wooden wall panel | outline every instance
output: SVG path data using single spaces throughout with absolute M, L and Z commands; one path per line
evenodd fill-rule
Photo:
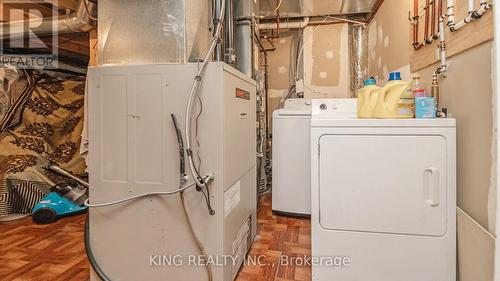
M 471 23 L 456 32 L 451 32 L 446 26 L 446 38 L 447 56 L 448 58 L 488 41 L 492 40 L 494 37 L 493 20 L 493 12 L 489 10 L 482 18 Z M 437 47 L 438 41 L 434 41 L 431 45 L 426 46 L 416 52 L 409 43 L 408 47 L 411 48 L 410 57 L 411 71 L 415 72 L 425 67 L 433 64 L 439 60 L 437 54 Z M 456 7 L 455 15 L 456 21 L 461 20 L 467 12 L 467 0 L 456 0 Z M 424 27 L 424 19 L 421 19 L 419 26 L 420 30 L 419 37 L 421 41 Z M 412 28 L 410 24 L 410 37 L 412 39 Z M 480 7 L 478 1 L 476 0 L 476 7 Z M 413 0 L 407 0 L 410 1 L 413 3 Z M 424 0 L 418 0 L 422 2 Z

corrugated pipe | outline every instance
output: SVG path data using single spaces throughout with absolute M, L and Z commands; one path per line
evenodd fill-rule
M 481 0 L 480 4 L 480 8 L 477 10 L 474 9 L 474 0 L 468 0 L 468 15 L 463 19 L 455 24 L 455 11 L 454 0 L 447 0 L 447 12 L 448 20 L 447 24 L 452 32 L 457 31 L 473 21 L 478 19 L 482 17 L 485 13 L 493 7 L 493 5 L 489 3 L 485 0 Z
M 352 97 L 354 97 L 356 91 L 363 87 L 364 84 L 363 81 L 368 75 L 368 32 L 367 28 L 362 25 L 356 24 L 349 24 L 349 52 L 351 71 L 351 85 Z
M 0 37 L 3 40 L 9 39 L 12 40 L 28 37 L 31 35 L 38 36 L 49 35 L 54 32 L 54 26 L 56 26 L 58 34 L 63 34 L 87 32 L 95 28 L 97 9 L 97 0 L 92 1 L 88 0 L 80 0 L 76 11 L 67 15 L 53 17 L 45 19 L 40 23 L 40 19 L 29 19 L 34 23 L 29 26 L 37 26 L 30 29 L 34 32 L 26 33 L 23 27 L 27 22 L 22 20 L 2 23 L 0 25 L 0 30 L 2 30 Z

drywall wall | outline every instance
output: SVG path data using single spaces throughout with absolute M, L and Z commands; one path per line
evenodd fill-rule
M 312 26 L 304 28 L 304 54 L 303 58 L 304 68 L 304 94 L 306 98 L 344 98 L 349 97 L 350 93 L 349 88 L 349 62 L 348 39 L 348 24 L 336 24 L 334 25 Z
M 496 154 L 495 124 L 493 120 L 492 53 L 492 42 L 488 41 L 450 57 L 448 78 L 440 80 L 441 100 L 443 107 L 447 107 L 452 116 L 457 118 L 457 149 L 458 205 L 464 212 L 458 212 L 458 226 L 459 272 L 461 281 L 492 281 L 495 237 L 491 233 L 495 233 L 496 205 L 496 181 L 495 172 Z M 412 51 L 408 13 L 414 0 L 385 0 L 374 19 L 369 26 L 369 74 L 385 79 L 390 71 L 401 69 L 409 72 Z M 414 68 L 426 81 L 429 88 L 432 74 L 438 65 L 431 65 L 422 69 Z M 461 30 L 463 38 L 467 32 L 477 32 L 472 25 Z M 465 0 L 457 0 L 456 5 L 467 5 Z M 430 45 L 423 48 L 436 48 Z
M 268 94 L 268 104 L 269 112 L 268 116 L 269 120 L 269 130 L 272 130 L 272 112 L 278 108 L 279 102 L 282 96 L 286 95 L 294 80 L 294 72 L 295 64 L 293 62 L 296 55 L 299 38 L 299 30 L 292 30 L 290 31 L 280 31 L 280 38 L 275 39 L 271 39 L 272 45 L 268 42 L 264 40 L 267 48 L 275 47 L 275 51 L 268 51 L 268 73 L 269 79 L 268 83 L 269 87 Z
M 459 281 L 493 281 L 494 265 L 494 256 L 495 238 L 479 225 L 461 209 L 457 209 L 457 213 L 458 233 L 457 238 L 458 271 Z
M 278 108 L 281 97 L 287 94 L 295 79 L 293 70 L 297 67 L 295 58 L 303 47 L 298 66 L 299 88 L 303 89 L 305 98 L 344 98 L 349 96 L 349 73 L 348 24 L 333 24 L 335 25 L 308 26 L 303 30 L 302 39 L 303 45 L 299 44 L 300 30 L 280 31 L 280 37 L 271 40 L 276 50 L 268 52 L 269 78 L 269 117 L 271 121 L 273 111 Z M 264 41 L 267 47 L 272 47 L 269 42 Z
M 409 27 L 408 14 L 410 7 L 410 0 L 384 0 L 382 5 L 371 22 L 368 27 L 368 34 L 369 38 L 368 45 L 369 58 L 368 63 L 369 75 L 377 77 L 382 80 L 386 80 L 389 72 L 409 65 L 410 57 L 410 37 L 408 31 Z
M 496 209 L 489 211 L 488 203 L 490 194 L 492 158 L 491 151 L 493 143 L 493 133 L 491 59 L 492 43 L 490 42 L 449 58 L 449 73 L 447 78 L 440 81 L 441 97 L 441 107 L 446 107 L 457 120 L 457 152 L 458 206 L 485 228 L 494 233 L 494 218 Z M 418 71 L 421 76 L 430 80 L 437 66 L 433 65 Z

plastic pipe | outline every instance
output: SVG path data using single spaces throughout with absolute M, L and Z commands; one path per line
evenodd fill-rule
M 486 12 L 492 8 L 492 4 L 488 4 L 486 0 L 481 0 L 480 8 L 478 10 L 474 10 L 474 0 L 468 0 L 468 15 L 463 19 L 455 24 L 454 13 L 454 5 L 453 0 L 448 0 L 448 22 L 447 24 L 452 32 L 457 31 L 473 21 L 478 19 L 482 17 Z
M 447 75 L 447 61 L 445 35 L 445 31 L 444 18 L 445 17 L 441 16 L 439 22 L 440 46 L 439 44 L 440 50 L 440 57 L 441 61 L 440 72 L 445 78 Z
M 454 0 L 447 0 L 447 13 L 446 13 L 448 18 L 447 25 L 450 29 L 454 26 L 455 22 L 454 17 Z

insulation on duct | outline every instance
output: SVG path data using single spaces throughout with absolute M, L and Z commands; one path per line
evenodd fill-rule
M 351 86 L 352 96 L 354 96 L 357 91 L 364 86 L 363 80 L 367 78 L 368 74 L 368 31 L 366 27 L 360 24 L 349 24 L 349 51 L 351 71 Z
M 99 46 L 99 64 L 134 64 L 169 63 L 184 63 L 195 60 L 201 57 L 209 42 L 210 38 L 209 28 L 211 21 L 209 2 L 192 0 L 153 0 L 147 1 L 125 0 L 108 0 L 100 1 L 98 6 L 99 20 L 98 30 Z M 186 16 L 186 11 L 189 11 L 189 17 Z

